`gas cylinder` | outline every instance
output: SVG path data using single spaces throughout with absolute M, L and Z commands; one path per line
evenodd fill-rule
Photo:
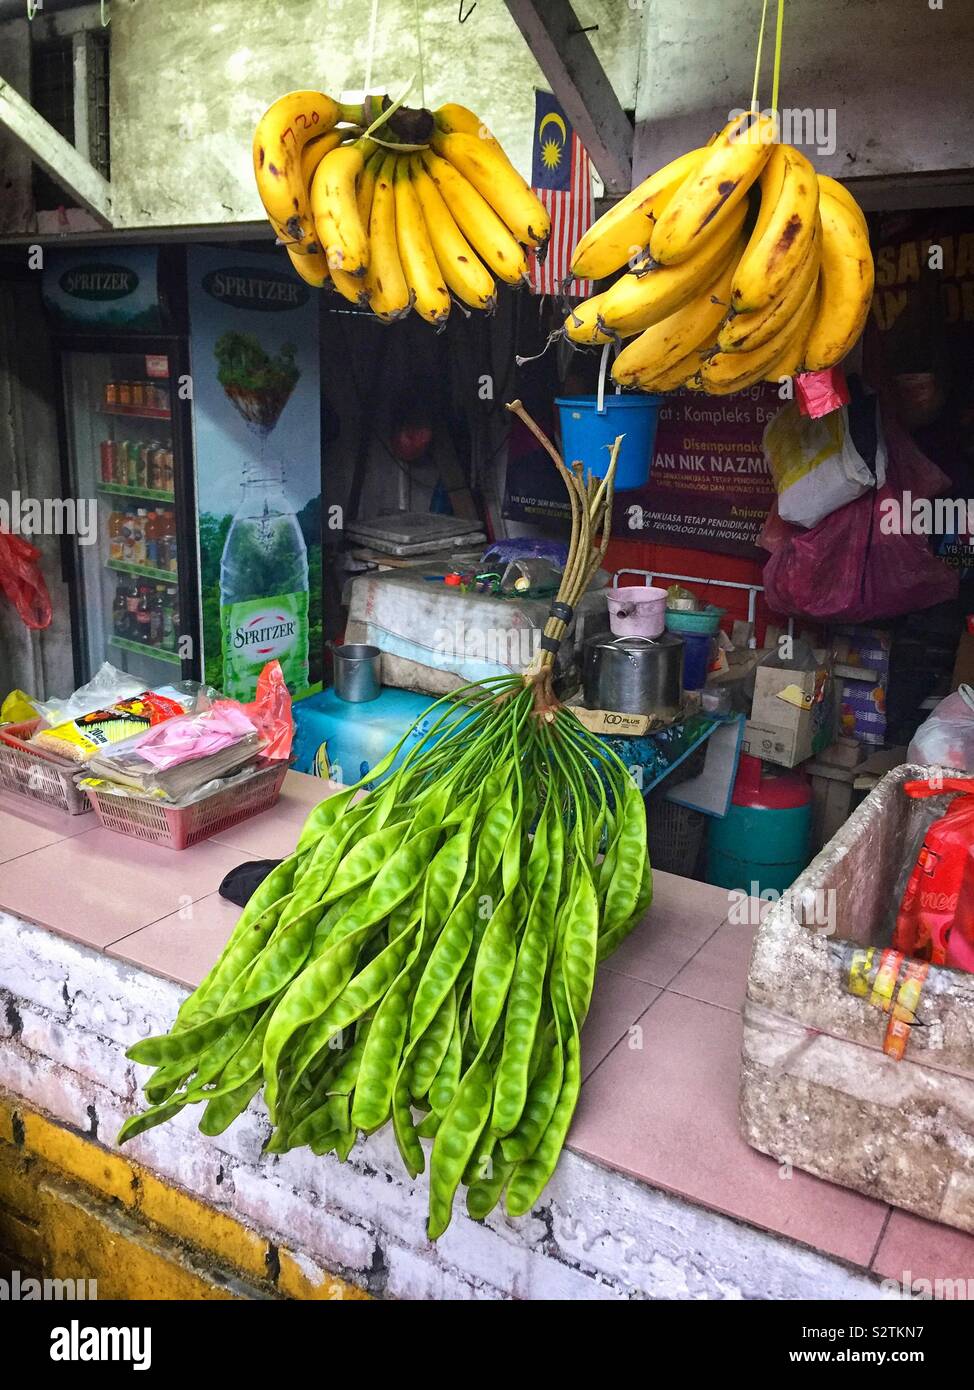
M 809 862 L 813 792 L 803 772 L 772 766 L 749 754 L 742 755 L 728 814 L 724 818 L 711 817 L 707 854 L 707 881 L 716 886 L 742 890 L 756 897 L 772 889 L 777 895 L 789 887 Z

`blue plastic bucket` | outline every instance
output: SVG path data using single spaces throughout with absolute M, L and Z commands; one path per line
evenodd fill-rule
M 654 395 L 605 395 L 602 411 L 598 410 L 598 397 L 594 395 L 556 399 L 561 419 L 562 453 L 567 466 L 578 460 L 597 477 L 603 477 L 608 467 L 610 449 L 616 437 L 621 434 L 625 436 L 619 452 L 615 480 L 615 490 L 638 489 L 648 481 L 659 412 L 663 397 Z

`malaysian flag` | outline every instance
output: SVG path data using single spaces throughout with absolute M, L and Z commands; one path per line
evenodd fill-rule
M 587 297 L 593 293 L 594 282 L 573 280 L 565 287 L 564 283 L 569 276 L 573 249 L 595 219 L 590 159 L 556 98 L 550 93 L 536 89 L 536 114 L 533 145 L 532 186 L 550 215 L 551 231 L 546 256 L 542 264 L 529 252 L 532 291 L 539 294 L 568 294 L 574 297 Z

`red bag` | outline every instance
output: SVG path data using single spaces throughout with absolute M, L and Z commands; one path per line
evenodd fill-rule
M 882 502 L 890 498 L 900 501 L 907 490 L 915 498 L 932 498 L 948 491 L 950 484 L 945 474 L 919 451 L 909 436 L 886 410 L 881 418 L 887 451 L 887 473 L 884 488 L 867 493 L 830 514 L 807 530 L 770 517 L 761 540 L 768 539 L 774 550 L 764 569 L 765 599 L 775 613 L 819 621 L 866 622 L 923 609 L 958 596 L 958 574 L 931 552 L 924 535 L 885 533 L 880 526 Z
M 27 628 L 38 630 L 48 627 L 52 620 L 52 606 L 49 592 L 39 566 L 40 552 L 20 536 L 0 530 L 0 588 L 14 606 Z
M 939 784 L 933 781 L 915 781 L 904 783 L 905 794 L 918 799 L 953 791 L 958 792 L 942 817 L 930 824 L 900 905 L 893 938 L 894 948 L 914 957 L 974 973 L 974 778 L 944 778 Z

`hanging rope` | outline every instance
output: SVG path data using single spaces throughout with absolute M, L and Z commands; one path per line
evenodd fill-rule
M 420 0 L 414 0 L 415 23 L 417 42 L 420 88 L 420 105 L 425 109 L 426 103 L 424 59 L 420 4 Z
M 766 23 L 768 0 L 763 0 L 762 12 L 758 38 L 753 84 L 751 102 L 751 111 L 758 111 L 758 96 L 760 72 L 763 47 L 763 40 Z
M 106 0 L 100 0 L 100 15 L 101 25 L 103 28 L 108 27 L 111 21 L 111 17 L 106 18 Z
M 777 0 L 777 16 L 772 98 L 771 104 L 777 120 L 778 108 L 779 82 L 782 50 L 784 7 L 785 0 Z
M 40 5 L 37 0 L 27 0 L 26 9 L 28 21 L 32 21 L 34 18 Z

